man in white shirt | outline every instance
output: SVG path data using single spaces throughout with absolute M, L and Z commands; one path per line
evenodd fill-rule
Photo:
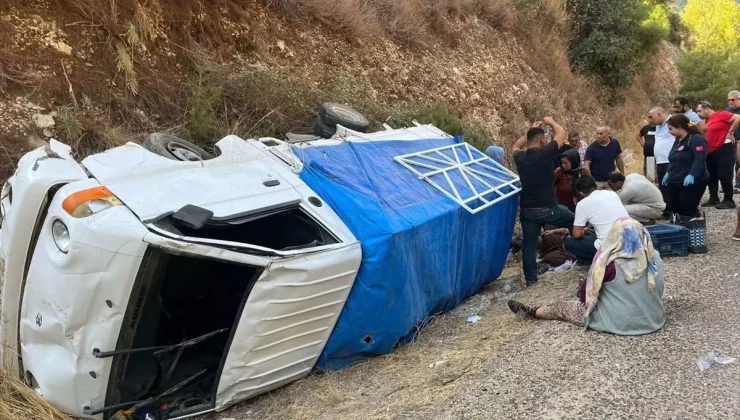
M 610 188 L 619 195 L 621 201 L 628 213 L 630 217 L 640 222 L 649 222 L 660 218 L 665 208 L 665 203 L 659 189 L 643 175 L 635 173 L 626 176 L 615 171 L 607 175 L 607 182 Z
M 676 139 L 670 133 L 667 121 L 669 117 L 663 108 L 659 107 L 652 108 L 648 115 L 648 121 L 655 126 L 655 141 L 654 154 L 657 166 L 656 175 L 656 179 L 659 183 L 668 171 L 669 162 L 668 157 L 671 149 Z M 670 214 L 672 211 L 670 208 L 670 202 L 668 198 L 668 193 L 667 186 L 663 186 L 662 183 L 658 186 L 663 196 L 663 200 L 666 204 L 666 208 L 664 211 L 664 215 Z
M 571 236 L 565 240 L 564 246 L 566 251 L 577 257 L 580 263 L 591 264 L 593 258 L 615 222 L 622 217 L 629 217 L 628 213 L 622 204 L 619 197 L 613 190 L 599 190 L 595 180 L 589 176 L 583 176 L 578 179 L 575 187 L 577 191 L 583 198 L 576 206 L 575 218 Z M 596 235 L 586 234 L 586 227 L 589 223 L 593 228 Z

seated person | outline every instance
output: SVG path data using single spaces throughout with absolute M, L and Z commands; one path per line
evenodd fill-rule
M 607 182 L 610 188 L 618 194 L 621 201 L 631 218 L 641 222 L 648 222 L 661 218 L 666 206 L 661 192 L 655 184 L 649 181 L 645 176 L 636 173 L 625 176 L 620 173 L 615 171 L 610 173 L 607 177 Z
M 503 166 L 505 166 L 505 155 L 503 147 L 493 145 L 495 146 L 490 146 L 485 150 L 485 154 L 492 159 Z
M 639 222 L 625 217 L 616 221 L 603 243 L 594 260 L 593 266 L 579 292 L 579 300 L 562 301 L 552 305 L 540 307 L 530 307 L 513 300 L 508 300 L 508 305 L 512 312 L 534 319 L 557 320 L 568 322 L 597 331 L 606 332 L 619 335 L 641 335 L 654 332 L 663 327 L 665 320 L 665 312 L 662 300 L 664 285 L 663 264 L 658 252 L 654 250 L 650 235 Z
M 558 203 L 568 208 L 571 212 L 575 212 L 577 195 L 574 186 L 581 173 L 582 169 L 580 157 L 576 150 L 570 149 L 560 155 L 560 167 L 554 171 L 555 192 Z
M 578 258 L 578 262 L 584 264 L 591 264 L 594 256 L 617 219 L 629 216 L 616 193 L 610 190 L 599 190 L 596 182 L 592 176 L 579 177 L 576 183 L 576 189 L 581 198 L 576 207 L 572 236 L 565 240 L 565 250 Z M 586 235 L 585 228 L 589 224 L 595 229 L 595 235 Z
M 557 267 L 562 265 L 568 261 L 576 261 L 576 257 L 566 252 L 564 248 L 564 240 L 568 235 L 568 231 L 565 227 L 561 229 L 547 230 L 541 236 L 541 242 L 539 250 L 542 261 L 552 267 Z

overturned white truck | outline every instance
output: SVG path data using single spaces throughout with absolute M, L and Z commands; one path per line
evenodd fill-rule
M 2 280 L 0 350 L 4 367 L 66 414 L 89 418 L 107 418 L 117 411 L 153 405 L 167 411 L 166 418 L 183 418 L 225 408 L 234 403 L 278 387 L 305 375 L 319 363 L 324 368 L 339 368 L 362 358 L 389 351 L 430 314 L 450 309 L 501 273 L 513 224 L 518 186 L 515 176 L 474 149 L 429 125 L 365 134 L 340 128 L 332 140 L 308 139 L 293 144 L 275 139 L 244 140 L 230 135 L 216 143 L 216 157 L 175 138 L 155 134 L 144 146 L 132 143 L 75 162 L 67 146 L 56 141 L 26 154 L 2 190 L 0 257 Z M 423 191 L 424 200 L 401 205 L 353 186 L 380 183 L 408 199 L 408 188 Z M 362 171 L 363 162 L 332 157 L 333 150 L 357 157 L 365 145 L 378 167 Z M 413 221 L 413 214 L 431 220 L 447 220 L 447 232 Z M 430 255 L 423 241 L 432 237 L 443 238 L 433 254 L 447 248 L 450 254 Z M 341 312 L 346 325 L 336 325 L 333 350 L 326 346 Z M 408 175 L 397 180 L 399 172 L 381 174 L 389 166 Z M 321 187 L 331 183 L 359 194 Z M 344 306 L 352 290 L 358 304 Z M 370 209 L 377 204 L 377 209 L 396 208 L 393 215 Z M 374 310 L 372 319 L 356 312 Z M 363 281 L 362 291 L 352 284 Z M 342 208 L 341 218 L 332 207 Z M 402 218 L 407 224 L 392 225 Z

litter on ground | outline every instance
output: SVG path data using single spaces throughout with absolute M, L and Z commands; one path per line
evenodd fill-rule
M 726 365 L 734 362 L 737 359 L 735 358 L 723 356 L 717 356 L 714 352 L 710 352 L 705 358 L 701 358 L 698 362 L 698 366 L 701 372 L 702 372 L 710 368 L 713 364 L 717 364 Z

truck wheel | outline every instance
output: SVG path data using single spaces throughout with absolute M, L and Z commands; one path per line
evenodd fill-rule
M 332 128 L 336 128 L 336 125 L 341 125 L 351 130 L 366 133 L 369 127 L 369 122 L 366 117 L 357 111 L 347 106 L 337 103 L 328 102 L 323 104 L 319 110 L 319 114 L 321 118 L 326 124 Z
M 153 133 L 147 138 L 143 144 L 144 148 L 154 153 L 172 160 L 185 161 L 199 161 L 213 159 L 214 156 L 201 148 L 187 141 L 174 136 L 162 133 Z
M 317 118 L 314 124 L 313 130 L 313 134 L 318 137 L 325 138 L 327 139 L 333 137 L 336 132 L 336 126 L 332 127 L 326 124 L 321 118 Z

